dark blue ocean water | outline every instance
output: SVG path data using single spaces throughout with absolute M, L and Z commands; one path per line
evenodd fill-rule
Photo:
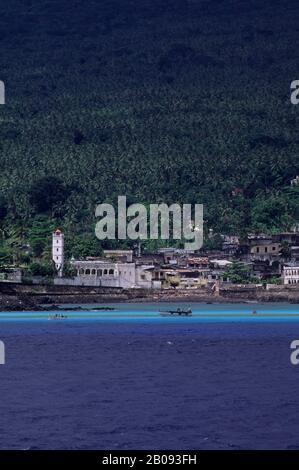
M 86 317 L 84 313 L 71 312 L 66 320 L 49 320 L 45 314 L 0 314 L 0 338 L 6 345 L 6 364 L 0 366 L 0 449 L 7 449 L 284 449 L 299 448 L 299 367 L 290 364 L 290 342 L 299 337 L 299 306 L 234 306 L 194 305 L 194 318 L 162 319 L 158 314 L 159 305 L 117 305 L 118 311 L 96 313 L 96 318 Z M 257 318 L 251 315 L 252 308 L 258 310 Z

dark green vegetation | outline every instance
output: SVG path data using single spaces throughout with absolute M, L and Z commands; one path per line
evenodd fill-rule
M 133 202 L 204 203 L 206 226 L 225 233 L 245 233 L 252 230 L 274 231 L 288 229 L 298 220 L 298 190 L 291 190 L 288 183 L 299 171 L 299 108 L 290 104 L 290 82 L 299 78 L 298 57 L 299 34 L 298 7 L 295 1 L 253 0 L 11 0 L 0 5 L 0 78 L 6 83 L 7 105 L 0 107 L 0 143 L 1 181 L 0 214 L 2 229 L 1 262 L 28 256 L 22 246 L 29 242 L 35 258 L 47 260 L 49 255 L 49 230 L 58 225 L 66 232 L 69 254 L 80 256 L 99 253 L 102 247 L 93 235 L 95 203 L 105 201 L 116 202 L 117 195 L 127 195 Z
M 250 272 L 243 263 L 237 260 L 233 260 L 232 264 L 227 266 L 224 273 L 224 277 L 229 279 L 232 283 L 240 284 L 243 283 L 256 282 L 256 279 L 252 278 L 250 274 Z

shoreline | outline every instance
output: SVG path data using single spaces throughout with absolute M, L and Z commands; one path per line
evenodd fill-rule
M 97 299 L 80 300 L 76 298 L 71 301 L 68 297 L 67 301 L 60 301 L 52 303 L 45 302 L 32 302 L 32 299 L 14 299 L 16 298 L 7 299 L 3 302 L 0 298 L 0 313 L 12 311 L 48 311 L 59 310 L 57 311 L 71 310 L 75 311 L 86 310 L 86 308 L 81 307 L 83 304 L 94 305 L 94 307 L 90 307 L 90 310 L 114 311 L 114 308 L 110 306 L 116 303 L 121 304 L 131 304 L 135 303 L 144 304 L 167 304 L 171 303 L 176 304 L 181 304 L 226 305 L 238 305 L 270 304 L 299 305 L 299 299 L 297 302 L 285 300 L 264 300 L 254 299 L 250 300 L 243 298 L 228 297 L 224 298 L 206 299 L 199 297 L 193 297 L 187 298 L 183 295 L 182 297 L 157 299 L 150 296 L 146 298 L 122 299 Z M 100 307 L 95 306 L 100 305 Z
M 131 289 L 92 287 L 87 286 L 72 288 L 68 286 L 42 285 L 8 284 L 0 286 L 0 312 L 15 311 L 48 311 L 55 306 L 59 310 L 58 306 L 68 304 L 73 305 L 73 309 L 79 309 L 81 304 L 99 304 L 103 306 L 107 305 L 109 311 L 109 305 L 115 303 L 177 303 L 186 304 L 191 303 L 214 304 L 252 304 L 256 303 L 263 304 L 272 303 L 299 304 L 299 289 L 286 286 L 277 286 L 268 290 L 260 286 L 233 286 L 222 288 L 216 293 L 208 289 L 188 290 L 167 290 Z

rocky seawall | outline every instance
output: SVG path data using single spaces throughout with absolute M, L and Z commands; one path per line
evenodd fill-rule
M 208 288 L 192 290 L 173 289 L 169 290 L 147 289 L 131 289 L 79 286 L 81 287 L 67 286 L 41 285 L 32 285 L 5 283 L 0 283 L 0 311 L 27 310 L 48 310 L 51 305 L 60 304 L 67 304 L 102 303 L 108 304 L 112 302 L 188 302 L 221 303 L 276 302 L 299 303 L 299 286 L 267 286 L 269 287 L 246 285 L 233 285 L 220 287 L 219 292 L 215 292 Z

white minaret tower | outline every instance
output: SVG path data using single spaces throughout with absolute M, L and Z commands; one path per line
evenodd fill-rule
M 63 273 L 64 257 L 64 236 L 62 232 L 58 229 L 52 234 L 52 259 L 54 263 L 59 277 L 62 277 Z

